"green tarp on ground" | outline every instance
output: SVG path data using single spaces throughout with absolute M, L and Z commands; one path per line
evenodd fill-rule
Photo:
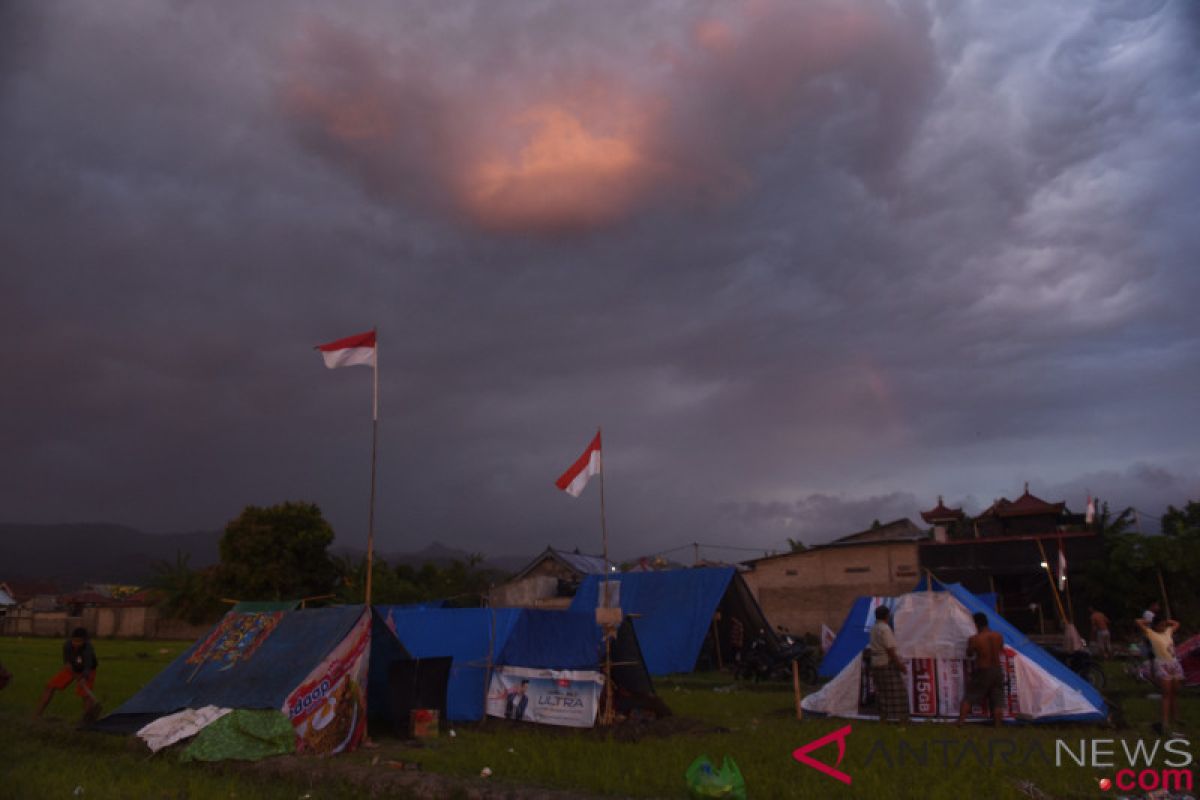
M 239 760 L 254 761 L 273 756 L 294 753 L 296 748 L 296 733 L 287 716 L 277 710 L 256 710 L 236 709 L 204 728 L 181 754 L 180 761 L 206 761 Z

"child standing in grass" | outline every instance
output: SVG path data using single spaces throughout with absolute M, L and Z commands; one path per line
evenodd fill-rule
M 83 700 L 85 718 L 93 714 L 96 703 L 92 691 L 95 683 L 98 660 L 85 628 L 80 627 L 73 630 L 71 637 L 63 644 L 63 666 L 47 683 L 34 716 L 39 718 L 50 702 L 55 691 L 67 689 L 75 682 L 76 692 Z

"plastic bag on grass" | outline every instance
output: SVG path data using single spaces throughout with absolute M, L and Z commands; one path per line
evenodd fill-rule
M 731 798 L 737 800 L 746 800 L 745 782 L 741 773 L 733 759 L 727 756 L 723 759 L 720 769 L 715 768 L 707 756 L 700 756 L 690 765 L 685 773 L 689 789 L 689 793 L 692 798 Z

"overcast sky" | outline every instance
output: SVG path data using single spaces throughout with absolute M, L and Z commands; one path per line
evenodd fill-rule
M 491 554 L 532 553 L 547 545 L 599 550 L 598 484 L 574 501 L 552 485 L 603 424 L 611 551 L 626 558 L 695 541 L 773 550 L 795 537 L 813 544 L 935 505 L 938 494 L 972 512 L 1023 489 L 1081 511 L 1088 493 L 1153 514 L 1200 496 L 1200 10 L 1188 1 L 742 0 L 735 2 L 175 2 L 18 0 L 0 6 L 0 333 L 0 520 L 15 522 L 111 521 L 162 532 L 220 528 L 246 505 L 305 499 L 320 504 L 345 545 L 365 542 L 371 442 L 371 370 L 326 370 L 311 346 L 378 326 L 381 399 L 376 533 L 382 550 L 412 550 L 434 541 Z

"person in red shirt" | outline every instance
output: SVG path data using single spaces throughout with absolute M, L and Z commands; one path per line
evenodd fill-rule
M 97 705 L 92 690 L 95 684 L 98 660 L 85 628 L 80 627 L 73 631 L 70 639 L 63 643 L 63 666 L 47 683 L 34 716 L 39 718 L 51 700 L 56 691 L 68 689 L 72 684 L 76 685 L 75 693 L 83 699 L 85 719 L 94 715 Z

